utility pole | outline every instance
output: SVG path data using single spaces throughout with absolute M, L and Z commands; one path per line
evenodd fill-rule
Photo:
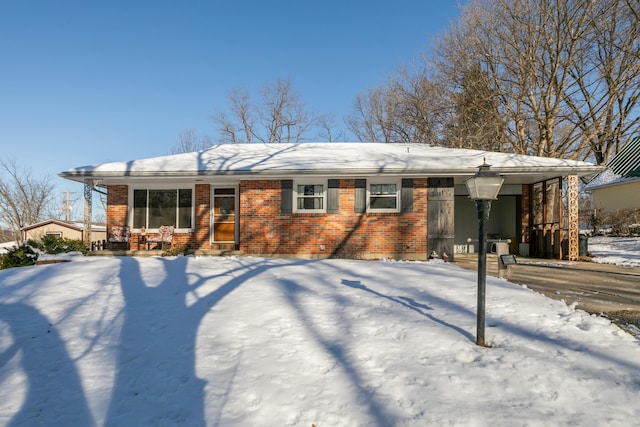
M 64 203 L 62 207 L 61 206 L 61 210 L 65 212 L 65 220 L 66 222 L 70 222 L 70 214 L 72 207 L 72 203 L 70 199 L 70 194 L 76 194 L 67 190 L 64 194 L 66 195 Z

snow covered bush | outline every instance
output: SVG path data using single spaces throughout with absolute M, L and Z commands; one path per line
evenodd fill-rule
M 48 254 L 54 254 L 74 252 L 79 252 L 86 255 L 87 250 L 84 244 L 81 240 L 64 238 L 54 235 L 46 235 L 38 242 L 31 240 L 27 243 L 32 246 L 39 249 Z
M 27 266 L 34 265 L 38 259 L 38 255 L 31 246 L 24 244 L 20 246 L 11 248 L 7 250 L 7 253 L 0 255 L 0 270 L 16 267 Z

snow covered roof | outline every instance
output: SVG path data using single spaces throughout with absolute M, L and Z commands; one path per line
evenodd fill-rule
M 400 175 L 407 176 L 458 176 L 460 181 L 476 173 L 480 165 L 486 160 L 493 170 L 503 174 L 508 182 L 517 183 L 533 182 L 570 174 L 584 176 L 599 172 L 602 168 L 586 162 L 464 149 L 452 149 L 419 144 L 354 143 L 301 143 L 297 144 L 232 144 L 216 145 L 202 151 L 74 168 L 60 173 L 61 177 L 80 182 L 90 179 L 114 182 L 121 180 L 157 178 L 171 179 L 225 176 L 248 178 L 278 177 L 303 175 L 350 176 Z
M 588 190 L 640 180 L 640 137 L 636 137 L 624 145 L 622 149 L 610 159 L 605 170 L 598 174 L 585 188 Z
M 20 228 L 25 231 L 40 227 L 51 224 L 55 224 L 64 227 L 80 231 L 84 230 L 84 223 L 78 222 L 66 222 L 61 220 L 53 219 L 50 219 L 42 221 Z M 92 224 L 92 231 L 106 231 L 106 226 L 102 225 Z
M 640 177 L 625 177 L 621 175 L 614 173 L 611 169 L 606 169 L 600 173 L 595 177 L 585 186 L 585 190 L 590 191 L 595 189 L 600 188 L 633 182 L 636 181 L 640 181 Z

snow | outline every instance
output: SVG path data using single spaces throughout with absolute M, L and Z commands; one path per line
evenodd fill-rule
M 10 242 L 6 242 L 0 243 L 0 255 L 6 253 L 11 249 L 15 248 L 17 245 L 18 244 L 14 241 L 8 241 Z
M 625 266 L 640 267 L 640 237 L 612 237 L 596 236 L 588 238 L 588 250 L 593 256 L 592 262 L 608 264 L 613 264 Z
M 71 169 L 61 174 L 67 177 L 89 173 L 94 176 L 147 175 L 153 176 L 159 173 L 192 174 L 196 171 L 220 174 L 239 173 L 243 174 L 316 173 L 352 172 L 355 168 L 360 173 L 400 173 L 408 171 L 422 173 L 442 173 L 448 176 L 458 173 L 473 174 L 477 172 L 477 167 L 485 161 L 495 170 L 507 173 L 539 172 L 545 169 L 561 170 L 590 175 L 602 169 L 587 162 L 465 149 L 455 149 L 431 146 L 423 144 L 345 143 L 302 143 L 297 144 L 222 144 L 203 151 L 127 161 L 107 163 Z
M 65 255 L 66 262 L 0 271 L 0 425 L 131 426 L 403 426 L 454 425 L 467 426 L 534 425 L 626 426 L 636 423 L 640 414 L 640 341 L 608 321 L 501 279 L 487 277 L 487 339 L 493 348 L 475 346 L 476 316 L 476 273 L 441 261 L 420 262 L 278 259 L 243 257 L 89 257 Z
M 606 169 L 600 173 L 584 187 L 584 190 L 589 191 L 602 187 L 610 186 L 612 185 L 636 181 L 639 179 L 636 177 L 626 177 L 615 173 L 609 169 Z

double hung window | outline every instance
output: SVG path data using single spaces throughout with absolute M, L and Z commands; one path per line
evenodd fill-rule
M 360 214 L 368 212 L 375 213 L 384 213 L 413 212 L 413 179 L 375 177 L 367 179 L 354 179 L 353 190 L 353 212 Z M 281 181 L 282 196 L 280 213 L 285 214 L 294 213 L 327 213 L 334 214 L 340 212 L 341 181 L 337 179 L 320 180 L 314 179 Z M 341 192 L 346 193 L 346 186 Z
M 400 183 L 391 181 L 377 182 L 374 181 L 369 183 L 367 194 L 367 201 L 368 211 L 373 212 L 399 212 L 400 208 Z
M 294 212 L 326 212 L 326 182 L 295 182 L 293 195 L 294 199 Z
M 189 188 L 183 188 L 179 189 L 133 189 L 133 228 L 139 228 L 144 227 L 148 229 L 156 229 L 163 225 L 173 226 L 180 229 L 188 229 L 192 227 L 193 207 L 193 190 Z

